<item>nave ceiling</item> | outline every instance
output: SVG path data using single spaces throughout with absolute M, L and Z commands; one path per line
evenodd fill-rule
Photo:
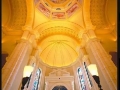
M 83 0 L 85 1 L 79 0 L 67 0 L 64 2 L 60 1 L 62 2 L 57 3 L 57 4 L 51 1 L 47 0 L 36 0 L 37 3 L 35 5 L 32 1 L 18 0 L 11 0 L 13 1 L 7 0 L 2 0 L 2 51 L 4 51 L 10 54 L 19 40 L 26 26 L 28 30 L 29 28 L 33 34 L 34 33 L 39 37 L 38 42 L 40 49 L 44 51 L 41 53 L 49 53 L 51 51 L 52 57 L 49 58 L 54 61 L 48 63 L 49 65 L 54 66 L 55 64 L 54 60 L 56 51 L 58 51 L 56 55 L 56 58 L 64 56 L 67 56 L 63 58 L 65 59 L 69 58 L 69 53 L 66 55 L 63 54 L 65 53 L 59 54 L 61 52 L 70 52 L 72 53 L 71 57 L 75 59 L 69 59 L 70 61 L 69 63 L 57 65 L 58 66 L 70 65 L 72 63 L 77 59 L 78 55 L 79 55 L 77 51 L 81 43 L 81 35 L 84 30 L 92 28 L 95 32 L 102 45 L 103 45 L 107 52 L 113 51 L 117 52 L 117 47 L 116 43 L 117 39 L 116 34 L 117 28 L 116 21 L 117 15 L 115 9 L 116 11 L 116 2 L 111 0 Z M 39 4 L 43 4 L 50 12 L 50 17 L 48 17 L 38 8 Z M 71 9 L 71 8 L 74 4 L 77 8 L 71 15 L 67 14 L 67 10 Z M 43 62 L 44 62 L 48 59 L 45 60 L 45 55 L 40 54 L 41 58 L 44 58 Z M 58 5 L 61 10 L 62 11 L 56 10 L 54 9 L 59 7 L 57 7 Z M 52 41 L 54 41 L 54 43 L 48 48 L 47 48 Z M 50 5 L 50 7 L 46 6 L 45 2 L 46 3 Z M 73 42 L 76 42 L 76 45 L 72 45 Z M 115 14 L 111 15 L 111 10 Z M 57 47 L 61 47 L 63 51 L 62 51 Z M 61 18 L 57 15 L 60 14 L 62 18 Z M 27 26 L 29 23 L 32 27 Z M 59 39 L 64 36 L 64 39 Z M 52 49 L 53 47 L 53 51 L 49 50 Z M 64 63 L 62 62 L 64 61 L 60 62 L 58 63 Z M 113 5 L 113 8 L 110 6 Z M 68 7 L 66 6 L 69 5 Z M 64 16 L 61 15 L 66 15 Z M 46 48 L 45 46 L 46 43 Z

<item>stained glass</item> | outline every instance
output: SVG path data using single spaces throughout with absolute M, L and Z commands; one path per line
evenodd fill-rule
M 39 68 L 36 72 L 36 74 L 33 86 L 32 90 L 38 90 L 39 81 L 41 72 Z
M 85 82 L 83 74 L 81 68 L 78 68 L 78 75 L 81 86 L 81 88 L 82 90 L 86 90 Z
M 85 62 L 84 63 L 84 67 L 86 71 L 87 77 L 90 85 L 89 85 L 91 89 L 92 85 L 92 82 L 90 78 L 89 72 Z

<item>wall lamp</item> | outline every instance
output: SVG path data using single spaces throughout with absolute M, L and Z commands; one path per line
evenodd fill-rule
M 34 68 L 31 66 L 25 66 L 24 68 L 22 81 L 22 85 L 21 90 L 24 90 L 24 87 L 26 83 L 30 80 L 31 74 Z
M 103 90 L 101 85 L 100 84 L 100 79 L 98 73 L 97 67 L 96 64 L 90 64 L 88 67 L 89 72 L 93 75 L 92 76 L 97 84 L 99 85 L 97 86 L 101 89 L 99 90 Z

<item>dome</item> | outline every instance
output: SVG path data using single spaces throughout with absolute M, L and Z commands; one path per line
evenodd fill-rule
M 52 2 L 56 4 L 60 4 L 65 2 L 66 1 L 68 0 L 49 0 Z
M 39 45 L 41 49 L 40 57 L 42 61 L 43 62 L 48 65 L 50 66 L 59 67 L 67 66 L 71 64 L 76 61 L 78 56 L 78 52 L 76 47 L 80 46 L 79 45 L 75 40 L 70 37 L 62 35 L 54 35 L 50 36 L 43 40 Z
M 55 20 L 57 19 L 61 20 L 62 19 L 66 19 L 73 15 L 76 11 L 81 10 L 82 10 L 81 6 L 82 8 L 82 0 L 35 0 L 34 3 L 35 3 L 35 7 L 43 14 L 48 18 Z

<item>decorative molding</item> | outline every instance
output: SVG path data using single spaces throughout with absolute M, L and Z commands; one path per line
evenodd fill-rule
M 40 41 L 45 38 L 51 35 L 60 34 L 66 35 L 72 37 L 78 41 L 76 42 L 80 42 L 81 40 L 80 36 L 79 38 L 79 33 L 78 32 L 65 27 L 56 27 L 52 28 L 49 28 L 41 32 L 40 32 L 39 36 L 40 34 L 39 41 Z
M 70 74 L 70 73 L 65 70 L 60 69 L 54 70 L 50 73 L 48 74 L 50 75 L 45 77 L 45 82 L 47 85 L 46 89 L 44 90 L 51 90 L 56 86 L 61 85 L 65 86 L 68 90 L 73 90 L 74 85 L 73 81 L 74 83 L 74 77 L 69 75 Z M 68 75 L 64 75 L 64 74 L 68 74 Z M 56 74 L 56 75 L 55 76 L 55 74 Z
M 108 26 L 108 24 L 106 20 L 105 14 L 105 10 L 106 0 L 91 0 L 90 3 L 90 15 L 91 21 L 94 26 L 96 26 L 96 29 L 104 28 Z
M 49 73 L 49 76 L 70 76 L 70 73 L 68 72 L 64 69 L 55 69 L 57 70 L 53 70 L 53 71 Z
M 21 30 L 23 25 L 25 25 L 26 18 L 27 14 L 27 9 L 25 0 L 12 0 L 11 2 L 10 0 L 11 8 L 11 17 L 8 23 L 8 27 L 11 29 L 17 30 Z
M 88 29 L 93 29 L 94 31 L 95 27 L 92 23 L 90 16 L 90 1 L 92 0 L 84 0 L 83 3 L 83 14 L 84 22 L 87 30 Z

